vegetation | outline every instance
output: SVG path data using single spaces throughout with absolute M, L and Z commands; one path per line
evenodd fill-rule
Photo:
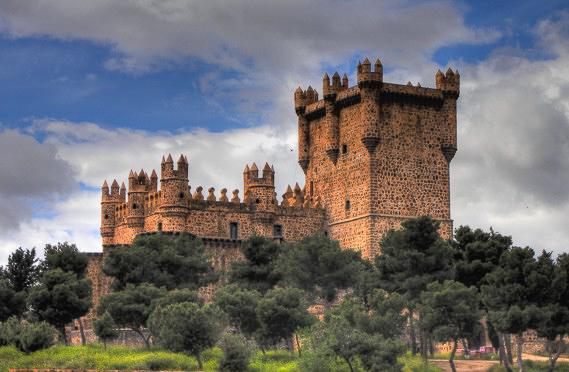
M 247 371 L 252 353 L 251 347 L 241 335 L 237 334 L 226 334 L 223 338 L 221 344 L 221 348 L 223 352 L 223 356 L 220 361 L 219 366 L 219 370 L 223 372 L 242 372 Z
M 188 234 L 182 234 L 174 236 L 161 234 L 138 236 L 131 246 L 119 246 L 112 248 L 104 263 L 103 272 L 114 278 L 113 283 L 114 289 L 119 290 L 125 289 L 129 284 L 136 286 L 143 283 L 149 283 L 159 288 L 163 287 L 169 290 L 177 288 L 185 288 L 196 289 L 216 281 L 217 277 L 213 271 L 206 248 L 201 240 L 193 237 Z
M 117 346 L 110 346 L 104 349 L 102 345 L 88 345 L 83 347 L 77 346 L 56 346 L 27 355 L 13 347 L 0 347 L 0 358 L 3 362 L 0 366 L 0 372 L 8 372 L 8 368 L 84 369 L 111 370 L 179 370 L 194 371 L 198 370 L 198 364 L 194 357 L 181 353 L 174 353 L 161 350 L 150 350 Z M 268 351 L 264 354 L 260 352 L 253 353 L 249 365 L 249 370 L 253 372 L 283 372 L 318 371 L 314 369 L 307 369 L 303 368 L 307 360 L 313 357 L 312 353 L 304 355 L 302 358 L 281 350 L 282 351 Z M 435 372 L 440 371 L 437 367 L 424 364 L 420 359 L 408 354 L 399 359 L 404 372 Z M 203 353 L 202 357 L 204 366 L 203 370 L 208 372 L 218 371 L 219 365 L 222 358 L 222 351 L 216 347 Z M 334 372 L 349 372 L 348 367 L 341 361 L 337 361 L 332 368 L 319 371 Z
M 166 307 L 158 307 L 149 320 L 148 324 L 152 333 L 156 338 L 158 344 L 171 351 L 178 352 L 184 352 L 195 357 L 198 363 L 200 369 L 204 368 L 201 356 L 203 351 L 214 346 L 219 340 L 223 333 L 225 324 L 223 313 L 214 305 L 200 305 L 195 303 L 183 302 L 183 303 L 167 305 Z
M 311 237 L 295 243 L 282 243 L 255 236 L 241 244 L 244 260 L 233 263 L 222 284 L 218 286 L 212 302 L 206 304 L 199 289 L 216 281 L 204 243 L 185 234 L 174 236 L 163 234 L 137 237 L 134 247 L 113 247 L 104 264 L 104 271 L 113 277 L 113 291 L 101 299 L 94 330 L 104 345 L 81 348 L 50 347 L 49 353 L 39 350 L 51 346 L 54 326 L 65 343 L 65 325 L 85 314 L 90 305 L 90 284 L 85 275 L 87 260 L 72 244 L 47 245 L 44 262 L 35 259 L 35 250 L 18 250 L 10 256 L 8 268 L 0 268 L 0 347 L 0 359 L 25 368 L 192 370 L 261 371 L 431 371 L 437 369 L 427 364 L 427 356 L 434 353 L 433 342 L 451 341 L 454 349 L 447 355 L 453 371 L 456 351 L 460 343 L 466 352 L 478 346 L 481 319 L 486 319 L 492 343 L 498 347 L 502 367 L 513 372 L 511 334 L 516 335 L 518 350 L 522 347 L 520 335 L 530 328 L 547 339 L 548 363 L 534 364 L 524 361 L 519 351 L 516 366 L 521 371 L 556 369 L 559 356 L 566 348 L 563 340 L 569 333 L 569 254 L 555 258 L 548 251 L 537 255 L 531 248 L 514 247 L 510 236 L 459 226 L 454 240 L 447 241 L 438 236 L 439 223 L 428 216 L 404 221 L 401 229 L 389 231 L 382 240 L 382 254 L 371 261 L 363 260 L 357 252 L 343 249 L 325 236 Z M 111 346 L 105 351 L 107 342 L 117 336 L 117 327 L 128 328 L 139 334 L 146 345 L 146 351 Z M 405 346 L 403 332 L 408 328 L 411 342 Z M 320 322 L 307 309 L 312 304 L 320 317 Z M 158 347 L 183 354 L 160 351 Z

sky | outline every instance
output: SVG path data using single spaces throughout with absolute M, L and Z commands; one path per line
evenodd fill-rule
M 451 165 L 451 207 L 455 226 L 468 225 L 511 235 L 516 245 L 529 245 L 537 251 L 569 252 L 569 7 L 566 1 L 496 1 L 263 0 L 203 1 L 181 0 L 97 1 L 83 0 L 0 0 L 0 265 L 6 263 L 8 255 L 19 246 L 41 250 L 46 243 L 75 242 L 81 251 L 100 251 L 100 187 L 104 180 L 126 181 L 129 170 L 158 168 L 163 154 L 188 155 L 191 187 L 242 189 L 241 173 L 246 163 L 274 163 L 278 196 L 288 184 L 304 181 L 296 153 L 296 117 L 293 107 L 293 89 L 312 85 L 321 93 L 323 72 L 347 73 L 353 85 L 357 62 L 365 57 L 382 58 L 387 82 L 433 87 L 435 71 L 452 67 L 461 73 L 461 95 L 458 102 L 458 151 Z

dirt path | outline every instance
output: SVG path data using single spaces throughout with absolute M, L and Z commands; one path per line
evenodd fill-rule
M 530 354 L 522 354 L 524 360 L 530 360 L 534 361 L 547 362 L 549 361 L 548 357 Z M 569 362 L 569 358 L 567 357 L 559 357 L 557 361 L 559 364 L 559 362 L 563 362 L 565 363 Z
M 462 372 L 487 372 L 494 365 L 499 363 L 497 361 L 479 360 L 455 360 L 455 364 L 457 371 Z M 446 372 L 451 371 L 450 366 L 448 360 L 429 360 L 429 363 L 441 368 Z

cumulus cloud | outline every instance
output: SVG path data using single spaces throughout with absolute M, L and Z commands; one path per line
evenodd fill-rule
M 484 42 L 496 38 L 496 32 L 489 30 L 473 30 L 464 26 L 460 10 L 452 2 L 444 1 L 417 2 L 409 1 L 398 2 L 369 0 L 333 1 L 316 0 L 312 1 L 296 0 L 284 2 L 269 2 L 261 0 L 211 1 L 190 2 L 182 0 L 156 1 L 104 1 L 43 0 L 31 2 L 8 0 L 0 4 L 4 29 L 15 37 L 44 35 L 65 39 L 88 39 L 115 46 L 118 55 L 106 63 L 111 68 L 133 70 L 149 68 L 164 61 L 176 61 L 186 57 L 194 57 L 209 63 L 239 70 L 270 67 L 275 71 L 291 70 L 291 63 L 297 68 L 312 68 L 322 63 L 339 63 L 352 56 L 353 51 L 385 50 L 394 64 L 406 64 L 430 53 L 438 47 L 458 42 Z
M 75 186 L 74 171 L 70 164 L 59 157 L 55 147 L 51 145 L 40 143 L 31 136 L 15 130 L 2 130 L 0 134 L 0 211 L 0 229 L 5 232 L 12 231 L 18 227 L 21 222 L 32 215 L 34 204 L 36 211 L 41 208 L 40 199 L 43 203 L 71 192 Z
M 512 234 L 518 244 L 529 244 L 537 249 L 569 251 L 569 232 L 566 219 L 569 213 L 569 44 L 564 36 L 569 32 L 569 12 L 541 22 L 536 29 L 536 35 L 551 56 L 546 60 L 528 60 L 514 50 L 504 50 L 497 52 L 487 60 L 476 66 L 462 65 L 463 80 L 459 116 L 459 150 L 452 166 L 453 216 L 458 223 L 485 227 L 492 226 L 505 233 Z

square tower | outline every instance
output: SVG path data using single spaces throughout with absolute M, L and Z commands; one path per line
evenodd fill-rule
M 319 100 L 317 92 L 310 87 L 304 92 L 300 87 L 294 92 L 295 106 L 298 119 L 299 163 L 305 173 L 307 198 L 319 199 L 327 214 L 329 235 L 343 246 L 361 251 L 364 257 L 372 257 L 380 253 L 380 241 L 384 233 L 390 229 L 399 227 L 403 220 L 423 215 L 429 215 L 441 222 L 441 234 L 446 237 L 452 236 L 452 223 L 450 212 L 449 165 L 457 149 L 456 132 L 456 102 L 459 95 L 460 74 L 449 69 L 445 75 L 439 71 L 435 75 L 436 89 L 419 86 L 383 83 L 383 67 L 378 58 L 373 69 L 367 57 L 357 68 L 357 86 L 349 87 L 348 78 L 335 73 L 331 80 L 326 73 L 323 80 L 323 99 Z

